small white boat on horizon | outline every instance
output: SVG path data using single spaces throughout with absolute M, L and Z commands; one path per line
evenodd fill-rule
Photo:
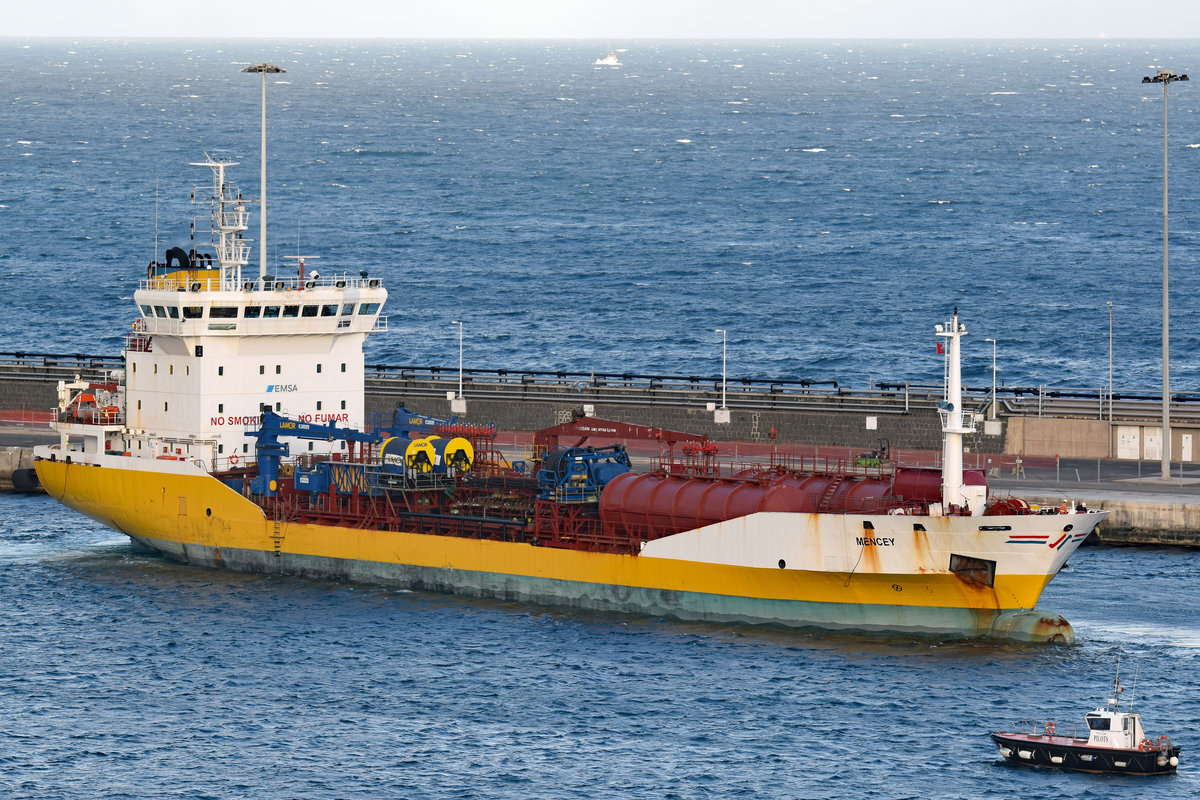
M 605 57 L 594 60 L 594 66 L 621 66 L 621 63 L 618 59 L 614 51 L 610 46 Z

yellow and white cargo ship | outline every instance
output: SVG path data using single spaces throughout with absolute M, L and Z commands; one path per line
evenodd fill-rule
M 1073 632 L 1064 618 L 1034 608 L 1044 588 L 1107 512 L 1071 508 L 1037 513 L 1017 499 L 989 502 L 986 478 L 962 468 L 962 438 L 973 422 L 962 410 L 959 352 L 965 329 L 956 316 L 935 328 L 948 354 L 941 470 L 771 464 L 730 473 L 716 466 L 709 447 L 698 457 L 638 476 L 621 448 L 562 448 L 546 454 L 539 471 L 516 475 L 490 451 L 486 429 L 415 418 L 369 434 L 365 429 L 363 340 L 387 327 L 382 311 L 387 295 L 379 280 L 362 273 L 271 275 L 246 275 L 248 210 L 225 176 L 231 162 L 208 159 L 212 190 L 194 195 L 211 207 L 211 241 L 152 263 L 134 298 L 139 313 L 125 344 L 125 368 L 104 384 L 62 384 L 56 423 L 60 442 L 36 450 L 36 472 L 48 494 L 78 511 L 182 562 L 208 567 L 344 579 L 530 603 L 708 621 L 1037 641 L 1072 641 Z

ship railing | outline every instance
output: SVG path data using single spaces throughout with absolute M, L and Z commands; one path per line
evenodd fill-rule
M 314 278 L 312 274 L 281 276 L 271 275 L 244 277 L 240 285 L 223 285 L 220 277 L 158 277 L 144 278 L 139 281 L 139 290 L 149 290 L 182 292 L 189 291 L 292 291 L 317 288 L 378 288 L 382 286 L 380 278 L 352 277 L 345 273 L 325 274 L 318 273 Z
M 123 410 L 115 406 L 106 406 L 91 408 L 72 408 L 65 411 L 55 408 L 51 412 L 59 422 L 105 426 L 113 426 L 124 425 L 125 415 Z

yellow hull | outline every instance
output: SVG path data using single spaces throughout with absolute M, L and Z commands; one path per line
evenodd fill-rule
M 696 619 L 751 621 L 826 628 L 917 631 L 999 636 L 1017 612 L 1032 609 L 1051 575 L 996 575 L 994 588 L 962 580 L 948 571 L 908 574 L 767 569 L 642 556 L 586 552 L 499 541 L 271 521 L 259 507 L 210 476 L 37 461 L 38 478 L 51 496 L 92 518 L 182 560 L 214 566 L 386 581 L 421 588 Z M 1029 640 L 1070 639 L 1069 625 L 1057 615 L 1027 620 L 1018 613 L 1020 633 L 1005 637 Z

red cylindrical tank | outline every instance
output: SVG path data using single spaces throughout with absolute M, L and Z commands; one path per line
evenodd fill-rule
M 648 540 L 759 512 L 770 511 L 788 512 L 849 511 L 877 510 L 880 498 L 888 493 L 888 483 L 879 479 L 856 477 L 844 478 L 827 498 L 826 491 L 837 478 L 830 476 L 782 476 L 775 480 L 761 481 L 627 473 L 610 480 L 600 497 L 600 515 L 606 532 L 614 536 L 623 535 Z
M 896 506 L 941 501 L 942 484 L 940 469 L 900 468 L 894 476 L 770 474 L 762 471 L 728 479 L 655 474 L 626 473 L 609 480 L 600 497 L 599 512 L 607 535 L 648 540 L 760 512 L 885 513 Z M 963 470 L 964 485 L 986 485 L 985 475 L 979 470 Z

